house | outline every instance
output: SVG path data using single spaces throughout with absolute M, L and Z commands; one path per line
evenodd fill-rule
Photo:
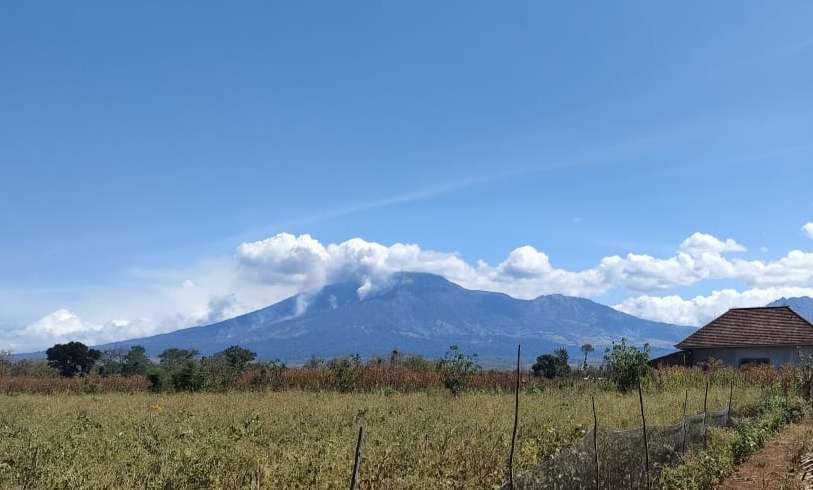
M 681 351 L 652 362 L 657 365 L 680 364 L 679 360 L 687 358 L 686 364 L 703 364 L 713 357 L 726 365 L 738 367 L 749 363 L 768 364 L 775 366 L 787 364 L 798 364 L 802 356 L 813 355 L 813 325 L 788 306 L 778 307 L 740 308 L 732 309 L 696 331 L 675 346 Z

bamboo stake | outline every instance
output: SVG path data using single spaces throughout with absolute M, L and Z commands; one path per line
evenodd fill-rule
M 687 421 L 686 416 L 688 397 L 688 389 L 686 389 L 683 407 L 683 418 L 682 420 L 683 428 L 682 452 L 685 454 L 686 450 L 687 426 Z
M 709 385 L 709 380 L 707 377 L 707 383 L 706 383 L 704 399 L 703 412 L 703 423 L 702 427 L 703 437 L 703 444 L 705 449 L 707 446 L 707 404 Z
M 592 407 L 594 418 L 593 440 L 594 452 L 595 478 L 595 484 L 597 490 L 600 488 L 600 483 L 599 460 L 598 456 L 597 433 L 598 428 L 597 423 L 597 417 L 595 405 L 595 400 L 593 395 L 591 395 Z
M 641 384 L 641 375 L 639 371 L 638 382 L 638 390 L 640 407 L 642 422 L 643 439 L 644 445 L 645 476 L 646 488 L 650 489 L 649 470 L 648 438 L 644 409 Z
M 733 372 L 730 383 L 730 390 L 728 404 L 727 414 L 726 421 L 726 425 L 729 426 L 731 425 L 731 412 L 732 406 L 735 375 Z
M 363 426 L 360 426 L 359 429 L 356 448 L 355 452 L 353 472 L 351 477 L 350 490 L 355 490 L 360 474 L 360 469 L 362 456 L 363 436 Z
M 515 397 L 514 418 L 511 447 L 509 455 L 508 468 L 509 484 L 509 488 L 513 490 L 514 488 L 513 467 L 513 463 L 518 425 L 519 394 L 520 384 L 520 378 L 521 374 L 520 369 L 521 349 L 521 345 L 518 345 L 517 354 L 517 367 L 516 376 Z

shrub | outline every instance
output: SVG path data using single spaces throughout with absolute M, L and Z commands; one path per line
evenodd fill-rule
M 644 345 L 643 349 L 639 349 L 626 343 L 626 339 L 622 339 L 620 344 L 613 343 L 612 347 L 607 349 L 604 356 L 606 367 L 609 372 L 609 378 L 619 391 L 626 392 L 634 388 L 637 384 L 639 377 L 644 375 L 648 369 L 649 353 L 650 349 L 648 344 Z
M 444 358 L 438 363 L 438 369 L 441 374 L 444 386 L 447 390 L 455 396 L 465 389 L 473 375 L 480 371 L 480 367 L 476 362 L 476 355 L 467 355 L 461 352 L 457 345 L 451 345 Z
M 534 376 L 542 376 L 549 379 L 552 379 L 566 376 L 570 374 L 569 357 L 567 350 L 563 348 L 557 350 L 552 354 L 547 354 L 537 357 L 535 364 L 533 364 L 532 369 Z
M 170 374 L 170 378 L 172 382 L 173 388 L 177 391 L 199 391 L 205 386 L 206 380 L 205 373 L 200 363 L 193 360 L 189 360 L 176 367 Z
M 147 373 L 146 377 L 149 384 L 149 391 L 156 393 L 168 390 L 170 387 L 170 380 L 165 370 L 158 367 L 154 367 Z
M 251 373 L 250 384 L 253 389 L 258 390 L 266 389 L 277 390 L 284 388 L 283 376 L 288 367 L 279 360 L 275 360 L 262 364 Z
M 361 377 L 364 366 L 361 361 L 360 356 L 356 355 L 347 358 L 342 358 L 330 360 L 329 367 L 335 377 L 336 389 L 340 392 L 345 393 L 353 391 Z

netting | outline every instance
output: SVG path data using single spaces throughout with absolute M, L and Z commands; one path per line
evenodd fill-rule
M 599 428 L 597 432 L 592 430 L 574 444 L 550 457 L 525 474 L 515 478 L 514 488 L 519 490 L 544 489 L 569 490 L 574 489 L 647 489 L 647 476 L 645 470 L 643 429 L 617 430 Z M 650 478 L 657 474 L 660 468 L 678 463 L 681 455 L 692 447 L 702 445 L 705 439 L 704 428 L 726 426 L 730 423 L 728 409 L 706 413 L 699 413 L 688 416 L 680 423 L 668 426 L 647 427 L 647 436 Z M 510 486 L 506 484 L 501 488 L 509 490 Z

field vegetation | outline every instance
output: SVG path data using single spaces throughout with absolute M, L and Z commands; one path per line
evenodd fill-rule
M 0 362 L 0 488 L 84 489 L 187 488 L 334 488 L 348 486 L 358 427 L 363 424 L 366 433 L 359 489 L 496 488 L 504 481 L 513 419 L 513 393 L 516 374 L 509 371 L 482 371 L 474 358 L 452 348 L 445 358 L 435 362 L 394 353 L 387 359 L 344 358 L 327 361 L 315 359 L 304 367 L 289 368 L 277 362 L 253 363 L 243 351 L 231 350 L 235 363 L 225 354 L 204 360 L 186 352 L 171 352 L 156 363 L 132 355 L 138 369 L 127 367 L 127 352 L 120 366 L 97 365 L 83 375 L 59 376 L 56 369 L 41 362 Z M 590 398 L 594 398 L 601 427 L 630 428 L 641 426 L 637 391 L 628 389 L 628 372 L 613 372 L 614 368 L 643 373 L 642 384 L 648 425 L 673 424 L 682 417 L 684 396 L 688 396 L 688 412 L 702 411 L 705 386 L 709 382 L 708 409 L 725 408 L 734 380 L 734 409 L 748 412 L 768 397 L 800 390 L 798 371 L 757 368 L 747 370 L 670 368 L 654 371 L 625 359 L 616 366 L 611 358 L 600 368 L 562 369 L 564 376 L 534 376 L 531 369 L 521 372 L 520 417 L 514 471 L 519 475 L 584 435 L 594 424 Z M 636 350 L 629 355 L 646 361 Z
M 348 484 L 357 428 L 363 422 L 366 432 L 360 488 L 494 488 L 504 477 L 512 423 L 512 398 L 511 394 L 468 392 L 453 396 L 441 389 L 414 393 L 261 392 L 203 393 L 188 394 L 20 395 L 0 397 L 0 488 L 337 488 Z M 524 472 L 542 458 L 573 441 L 592 426 L 591 389 L 585 387 L 553 388 L 522 394 L 516 472 Z M 637 395 L 601 390 L 595 392 L 600 424 L 615 427 L 639 426 Z M 653 391 L 646 393 L 647 416 L 653 424 L 674 422 L 680 418 L 684 393 L 677 391 Z M 737 389 L 737 406 L 752 404 L 760 397 L 759 388 Z M 709 392 L 710 406 L 721 407 L 728 402 L 727 386 L 716 386 Z M 702 389 L 690 389 L 690 410 L 702 409 Z

